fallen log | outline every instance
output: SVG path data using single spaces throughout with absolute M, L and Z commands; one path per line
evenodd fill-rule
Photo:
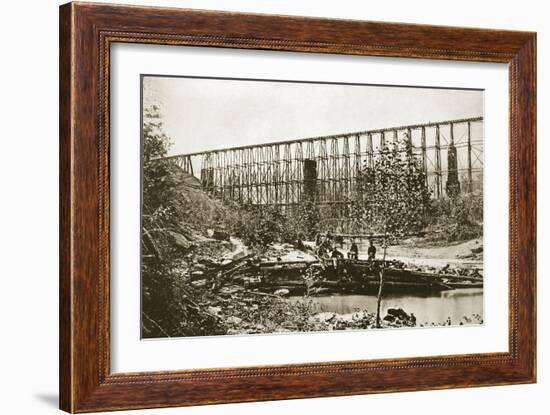
M 246 266 L 250 258 L 254 256 L 252 253 L 241 258 L 222 265 L 216 270 L 216 274 L 214 278 L 214 283 L 211 289 L 215 292 L 222 288 L 222 287 L 230 278 L 234 273 Z

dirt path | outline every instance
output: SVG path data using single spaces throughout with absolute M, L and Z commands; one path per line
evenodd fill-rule
M 443 267 L 448 264 L 468 268 L 472 267 L 479 268 L 483 268 L 483 254 L 481 253 L 472 258 L 464 258 L 472 254 L 472 249 L 477 249 L 483 246 L 482 238 L 455 244 L 449 244 L 445 246 L 419 246 L 413 241 L 400 245 L 392 246 L 388 247 L 387 255 L 389 259 L 396 259 L 406 263 L 421 266 Z M 366 252 L 361 251 L 359 256 L 362 260 L 367 258 Z M 381 255 L 380 247 L 376 255 Z
M 413 244 L 406 244 L 394 246 L 390 246 L 388 249 L 388 254 L 395 256 L 417 257 L 433 259 L 453 259 L 462 258 L 472 253 L 472 249 L 480 248 L 484 245 L 481 239 L 475 239 L 468 241 L 455 244 L 451 244 L 444 246 L 416 246 Z

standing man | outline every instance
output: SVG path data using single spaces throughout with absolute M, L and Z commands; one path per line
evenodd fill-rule
M 327 231 L 326 236 L 326 240 L 331 244 L 332 244 L 332 240 L 333 238 L 331 232 L 329 231 L 331 230 Z
M 332 251 L 331 256 L 332 261 L 334 270 L 337 277 L 339 281 L 341 278 L 341 272 L 340 260 L 344 258 L 344 256 L 335 246 Z
M 355 241 L 355 240 L 352 239 L 350 248 L 348 252 L 348 259 L 358 260 L 358 247 Z
M 373 239 L 369 240 L 368 255 L 368 260 L 370 261 L 374 261 L 375 259 L 376 252 L 376 248 L 373 243 Z

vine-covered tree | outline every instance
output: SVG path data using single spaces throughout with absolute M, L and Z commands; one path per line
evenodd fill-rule
M 353 206 L 352 215 L 362 221 L 363 225 L 380 238 L 383 250 L 382 259 L 376 266 L 379 278 L 379 285 L 376 318 L 376 325 L 380 328 L 380 305 L 382 296 L 386 266 L 387 247 L 401 236 L 422 230 L 425 225 L 426 214 L 430 201 L 430 195 L 426 181 L 426 177 L 421 164 L 414 154 L 408 140 L 404 139 L 400 142 L 382 148 L 370 165 L 365 164 L 358 175 L 359 195 Z

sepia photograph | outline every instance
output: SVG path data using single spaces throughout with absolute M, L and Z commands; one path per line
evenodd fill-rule
M 301 333 L 323 331 L 457 327 L 483 324 L 483 228 L 484 90 L 443 88 L 436 85 L 418 86 L 313 82 L 305 80 L 240 79 L 157 75 L 141 75 L 141 335 L 143 339 L 201 336 Z

